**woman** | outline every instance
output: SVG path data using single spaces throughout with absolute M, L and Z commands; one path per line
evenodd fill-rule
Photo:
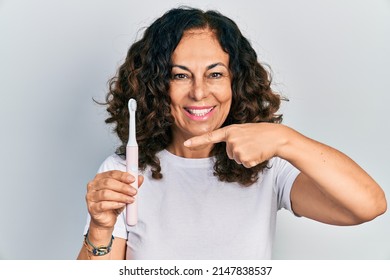
M 126 60 L 112 80 L 107 98 L 109 117 L 105 122 L 115 124 L 115 130 L 122 143 L 116 154 L 107 158 L 92 181 L 88 185 L 86 199 L 89 213 L 84 242 L 78 259 L 271 259 L 277 209 L 286 208 L 296 215 L 335 225 L 354 225 L 371 220 L 386 211 L 386 200 L 383 191 L 371 177 L 347 156 L 332 148 L 308 138 L 294 130 L 281 124 L 282 116 L 277 114 L 282 98 L 271 90 L 269 75 L 257 60 L 257 55 L 233 21 L 217 12 L 186 8 L 170 10 L 145 30 L 144 37 L 129 48 Z M 140 171 L 144 174 L 138 180 L 140 187 L 137 196 L 139 207 L 139 223 L 132 227 L 126 225 L 123 209 L 127 203 L 132 203 L 137 190 L 131 186 L 135 179 L 126 172 L 124 154 L 128 131 L 128 114 L 127 103 L 130 98 L 137 99 L 137 135 Z

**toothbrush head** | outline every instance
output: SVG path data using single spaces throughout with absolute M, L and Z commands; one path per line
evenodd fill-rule
M 128 103 L 128 106 L 129 112 L 135 112 L 137 108 L 137 103 L 135 99 L 130 99 Z
M 129 115 L 129 131 L 128 129 L 129 134 L 127 146 L 137 146 L 136 137 L 136 115 L 137 103 L 135 99 L 130 99 L 128 103 Z

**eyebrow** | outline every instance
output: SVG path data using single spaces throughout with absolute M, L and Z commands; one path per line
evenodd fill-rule
M 226 67 L 226 65 L 221 62 L 217 62 L 207 66 L 206 69 L 209 70 L 217 66 L 222 66 L 228 69 L 228 67 Z M 186 71 L 191 72 L 191 70 L 187 67 L 183 65 L 174 64 L 173 66 L 172 64 L 172 68 L 175 67 L 177 67 Z

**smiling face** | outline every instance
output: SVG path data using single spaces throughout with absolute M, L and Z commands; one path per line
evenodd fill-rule
M 231 75 L 229 69 L 229 56 L 221 47 L 214 33 L 208 29 L 187 30 L 184 34 L 172 55 L 172 69 L 169 94 L 171 98 L 171 113 L 175 120 L 172 130 L 173 134 L 173 142 L 168 149 L 177 155 L 184 156 L 183 147 L 183 142 L 191 137 L 204 134 L 220 128 L 228 116 L 232 100 L 231 79 Z M 205 152 L 205 156 L 207 156 L 211 148 Z

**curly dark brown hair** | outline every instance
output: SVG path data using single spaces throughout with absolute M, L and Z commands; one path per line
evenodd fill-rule
M 170 112 L 170 103 L 169 88 L 172 68 L 171 57 L 184 32 L 191 29 L 201 29 L 208 28 L 214 32 L 223 50 L 229 54 L 229 67 L 232 74 L 232 105 L 228 116 L 223 126 L 234 124 L 267 122 L 279 124 L 282 120 L 282 115 L 277 113 L 282 98 L 271 90 L 271 78 L 268 71 L 258 62 L 256 53 L 247 39 L 243 36 L 235 22 L 216 11 L 207 11 L 186 7 L 181 7 L 170 10 L 151 24 L 145 31 L 142 38 L 133 44 L 128 51 L 125 61 L 119 68 L 117 74 L 109 81 L 109 91 L 106 97 L 107 110 L 110 116 L 104 121 L 109 124 L 114 124 L 114 130 L 122 143 L 115 153 L 125 157 L 125 150 L 128 139 L 128 128 L 129 114 L 127 104 L 130 97 L 137 100 L 137 140 L 139 147 L 139 166 L 142 171 L 149 165 L 151 167 L 152 177 L 156 179 L 162 178 L 160 162 L 156 154 L 167 147 L 172 142 L 172 132 L 171 128 L 174 120 Z M 246 168 L 227 157 L 225 143 L 217 143 L 212 150 L 212 154 L 215 158 L 214 174 L 222 181 L 239 183 L 246 186 L 251 184 L 258 180 L 259 173 L 266 167 L 268 162 L 264 162 L 252 168 Z

